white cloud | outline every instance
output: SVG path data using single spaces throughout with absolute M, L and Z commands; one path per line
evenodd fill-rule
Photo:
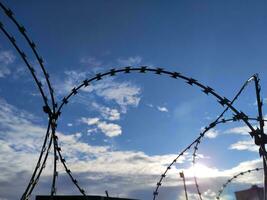
M 210 138 L 210 139 L 215 138 L 219 135 L 219 131 L 214 129 L 210 129 L 207 133 L 206 131 L 205 137 Z
M 126 59 L 122 59 L 122 58 L 117 59 L 117 62 L 120 64 L 118 65 L 127 66 L 132 66 L 140 64 L 142 61 L 142 57 L 138 56 L 134 56 L 136 57 L 130 57 Z
M 155 179 L 160 172 L 164 170 L 166 166 L 176 155 L 172 154 L 151 156 L 147 155 L 143 152 L 129 151 L 111 151 L 110 147 L 106 146 L 92 146 L 85 142 L 81 141 L 82 134 L 80 132 L 68 135 L 58 132 L 59 143 L 62 148 L 62 153 L 67 160 L 68 165 L 76 175 L 82 174 L 77 178 L 88 182 L 101 180 L 105 177 L 116 177 L 114 181 L 109 181 L 109 184 L 116 188 L 121 187 L 120 180 L 125 187 L 125 193 L 129 190 L 135 189 L 135 186 L 142 187 L 146 185 L 151 185 L 156 181 Z M 21 183 L 23 186 L 15 191 L 19 193 L 12 193 L 12 196 L 16 194 L 19 196 L 22 192 L 24 186 L 27 182 L 31 172 L 38 157 L 39 151 L 46 129 L 31 122 L 32 116 L 19 110 L 3 101 L 0 101 L 0 125 L 1 129 L 0 150 L 0 185 L 5 185 L 5 188 L 11 189 L 14 185 L 13 176 L 16 181 L 24 172 L 26 176 Z M 52 170 L 45 170 L 41 181 L 46 180 L 47 175 L 51 175 Z M 10 193 L 4 193 L 4 188 L 0 186 L 0 198 L 6 198 L 5 194 L 10 195 Z M 46 169 L 52 169 L 52 163 L 48 163 Z M 101 191 L 101 184 L 97 186 L 93 186 L 98 188 L 94 191 Z M 179 162 L 182 162 L 186 159 L 183 156 Z M 60 165 L 58 169 L 64 171 Z M 92 120 L 87 120 L 91 125 Z M 102 122 L 101 126 L 107 126 Z
M 87 130 L 87 134 L 89 137 L 92 133 L 97 132 L 97 128 L 91 128 L 93 129 L 89 129 Z
M 128 106 L 138 106 L 138 105 L 140 101 L 140 95 L 141 89 L 138 87 L 134 85 L 129 82 L 115 83 L 117 82 L 112 82 L 108 85 L 107 85 L 96 91 L 97 95 L 103 97 L 104 99 L 113 101 L 117 103 L 121 108 L 124 113 L 126 112 Z
M 9 65 L 14 63 L 15 59 L 15 58 L 14 54 L 10 51 L 0 51 L 0 78 L 4 78 L 5 77 L 11 73 L 11 70 L 9 69 Z
M 121 127 L 119 125 L 112 123 L 103 122 L 99 122 L 97 126 L 98 126 L 98 127 L 105 135 L 109 137 L 113 137 L 121 135 L 122 133 Z
M 88 124 L 89 125 L 93 125 L 97 124 L 100 120 L 99 118 L 88 118 L 82 117 L 81 120 L 82 122 Z
M 111 108 L 104 106 L 102 106 L 94 102 L 93 104 L 92 102 L 92 106 L 98 110 L 102 116 L 103 117 L 106 119 L 112 121 L 121 119 L 120 118 L 120 113 L 117 109 Z
M 84 104 L 88 106 L 88 101 L 87 99 L 89 95 L 95 95 L 101 97 L 107 101 L 111 101 L 119 105 L 123 113 L 127 112 L 127 107 L 131 106 L 135 107 L 139 105 L 140 100 L 141 88 L 127 81 L 121 82 L 116 81 L 114 78 L 106 78 L 98 82 L 94 82 L 86 88 L 83 87 L 78 95 L 69 101 L 75 101 Z M 71 92 L 72 88 L 83 82 L 82 81 L 86 78 L 88 78 L 87 73 L 83 72 L 69 71 L 65 71 L 66 76 L 65 80 L 56 80 L 56 89 L 60 95 L 65 95 Z M 112 113 L 117 112 L 113 110 Z
M 72 127 L 74 125 L 72 123 L 68 123 L 67 126 Z
M 235 142 L 237 143 L 231 144 L 231 147 L 230 145 L 229 149 L 238 150 L 240 151 L 243 150 L 255 152 L 258 152 L 259 147 L 255 145 L 254 141 L 252 140 L 254 139 L 249 139 L 251 140 L 246 140 Z
M 74 176 L 79 180 L 82 186 L 86 185 L 85 189 L 91 189 L 97 194 L 102 194 L 104 189 L 108 188 L 113 192 L 119 191 L 123 188 L 122 194 L 128 196 L 132 191 L 145 189 L 148 193 L 153 190 L 155 184 L 166 167 L 176 156 L 175 154 L 155 155 L 149 155 L 140 151 L 122 151 L 118 150 L 114 151 L 110 146 L 93 146 L 82 140 L 82 132 L 66 135 L 58 131 L 59 143 L 62 148 L 62 153 L 66 159 L 68 165 L 72 171 Z M 1 168 L 0 173 L 0 198 L 16 199 L 22 192 L 29 178 L 36 160 L 37 160 L 42 141 L 44 137 L 45 129 L 36 122 L 34 116 L 24 111 L 21 111 L 2 100 L 0 102 L 0 126 L 1 130 L 0 135 L 0 164 Z M 214 167 L 198 167 L 205 172 L 199 179 L 199 183 L 205 197 L 211 197 L 228 178 L 240 172 L 262 166 L 262 160 L 255 160 L 243 162 L 229 169 L 220 170 Z M 181 168 L 181 165 L 174 165 L 167 175 L 166 179 L 163 183 L 164 188 L 174 187 L 176 191 L 183 186 L 181 180 L 177 178 L 178 174 L 182 169 L 185 172 L 189 188 L 190 192 L 194 192 L 190 188 L 194 188 L 192 179 L 193 173 L 192 169 L 185 168 Z M 240 185 L 254 183 L 259 184 L 263 181 L 261 180 L 262 172 L 255 172 L 255 174 L 238 179 L 236 183 Z M 52 163 L 48 163 L 40 182 L 45 181 L 46 184 L 39 184 L 38 188 L 46 189 L 50 183 L 50 179 L 46 179 L 52 174 Z M 178 162 L 183 163 L 191 159 L 191 155 L 185 154 Z M 68 193 L 69 188 L 73 189 L 73 185 L 66 185 L 62 183 L 61 187 L 63 191 Z M 90 124 L 99 123 L 97 119 L 84 120 Z M 60 177 L 64 177 L 65 173 L 59 164 Z M 11 194 L 10 192 L 16 185 L 16 190 Z M 10 198 L 11 195 L 16 195 L 16 197 Z M 17 184 L 21 184 L 20 188 Z M 164 190 L 160 190 L 160 194 Z
M 168 109 L 165 107 L 157 106 L 157 109 L 161 112 L 168 112 Z
M 234 134 L 248 135 L 250 131 L 250 129 L 246 126 L 242 126 L 233 128 L 230 129 L 225 131 L 225 133 Z
M 87 57 L 84 57 L 80 59 L 80 62 L 83 64 L 85 64 L 89 66 L 90 67 L 100 67 L 102 64 L 102 62 L 93 57 L 89 57 L 91 56 Z
M 85 117 L 81 118 L 81 122 L 85 123 L 89 125 L 96 125 L 98 129 L 107 136 L 109 137 L 113 137 L 121 135 L 122 133 L 121 127 L 117 124 L 112 123 L 108 123 L 104 121 L 100 121 L 100 119 L 98 118 L 83 118 Z M 88 132 L 91 133 L 91 131 Z
M 148 107 L 153 108 L 157 108 L 155 109 L 161 112 L 169 112 L 168 108 L 163 106 L 155 106 L 152 104 L 146 104 Z
M 0 78 L 4 78 L 5 77 L 11 73 L 10 69 L 9 69 L 5 66 L 0 64 Z
M 147 104 L 148 107 L 153 108 L 155 106 L 152 104 Z
M 0 54 L 0 62 L 5 64 L 8 65 L 14 63 L 15 59 L 15 55 L 10 51 L 1 51 Z

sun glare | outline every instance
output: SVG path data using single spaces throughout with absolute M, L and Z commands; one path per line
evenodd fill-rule
M 217 169 L 215 168 L 207 167 L 206 165 L 198 163 L 197 165 L 196 163 L 196 165 L 189 168 L 187 173 L 188 173 L 189 176 L 193 176 L 195 173 L 196 177 L 202 178 L 215 177 L 219 175 L 219 173 Z

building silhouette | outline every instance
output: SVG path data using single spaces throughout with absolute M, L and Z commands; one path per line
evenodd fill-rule
M 263 188 L 259 187 L 256 185 L 251 185 L 253 186 L 249 189 L 244 190 L 235 192 L 236 200 L 263 200 L 264 193 Z

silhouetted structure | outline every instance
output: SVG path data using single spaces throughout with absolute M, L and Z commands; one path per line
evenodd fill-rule
M 256 186 L 258 185 L 254 185 L 249 189 L 240 191 L 236 192 L 235 191 L 236 200 L 263 200 L 264 194 L 263 188 Z
M 53 197 L 54 200 L 138 200 L 136 199 L 121 198 L 115 197 L 111 197 L 95 196 L 91 196 L 91 195 L 84 197 L 86 196 L 80 196 L 82 195 L 77 196 L 73 196 L 61 195 L 63 196 L 58 195 Z M 44 196 L 39 195 L 41 196 L 36 196 L 36 200 L 50 200 L 51 198 L 51 196 L 50 195 Z

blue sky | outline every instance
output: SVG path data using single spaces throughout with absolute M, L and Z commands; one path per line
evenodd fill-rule
M 102 1 L 10 1 L 3 2 L 14 11 L 16 17 L 25 27 L 28 33 L 37 45 L 38 50 L 44 59 L 58 102 L 76 85 L 100 72 L 105 72 L 112 68 L 146 65 L 152 68 L 161 67 L 169 71 L 177 71 L 194 78 L 205 85 L 211 86 L 224 97 L 233 98 L 241 86 L 251 75 L 258 73 L 261 79 L 263 100 L 267 103 L 266 89 L 267 61 L 265 54 L 267 50 L 267 3 L 263 1 L 179 1 Z M 213 97 L 204 95 L 198 88 L 189 86 L 182 81 L 152 74 L 135 73 L 107 78 L 95 83 L 74 97 L 64 109 L 58 125 L 58 132 L 63 152 L 75 174 L 89 194 L 104 194 L 105 189 L 113 196 L 130 197 L 142 199 L 151 199 L 153 190 L 160 175 L 177 154 L 199 135 L 201 129 L 213 121 L 222 109 Z M 0 166 L 0 199 L 16 199 L 21 195 L 36 162 L 47 123 L 47 117 L 42 111 L 42 101 L 29 73 L 21 59 L 2 33 L 0 39 Z M 210 132 L 199 148 L 198 171 L 201 190 L 206 199 L 212 199 L 224 181 L 240 171 L 261 166 L 261 161 L 244 124 L 237 122 L 218 126 Z M 179 172 L 184 169 L 186 175 L 191 199 L 197 199 L 192 179 L 191 152 L 189 151 L 178 164 L 174 166 L 160 191 L 159 199 L 184 199 Z M 250 84 L 235 105 L 251 117 L 256 117 L 256 110 L 254 85 Z M 8 30 L 14 35 L 36 70 L 40 80 L 44 80 L 33 55 L 21 36 L 7 17 L 2 12 L 0 18 Z M 246 188 L 253 184 L 262 184 L 262 172 L 255 173 L 238 180 L 225 191 L 223 199 L 232 199 L 234 190 Z M 48 163 L 45 171 L 33 194 L 44 194 L 49 191 L 52 169 L 52 164 Z M 78 193 L 61 168 L 58 189 L 59 193 Z M 232 112 L 227 112 L 225 118 L 232 117 Z

